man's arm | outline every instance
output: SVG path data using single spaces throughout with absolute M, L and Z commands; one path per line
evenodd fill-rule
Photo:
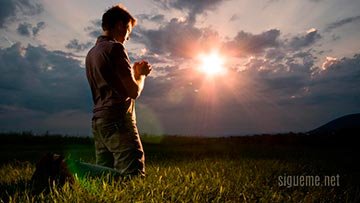
M 112 60 L 114 60 L 114 70 L 121 82 L 127 94 L 130 98 L 135 99 L 139 97 L 143 89 L 146 75 L 150 73 L 152 67 L 148 63 L 144 61 L 140 62 L 136 62 L 132 68 L 131 66 L 128 57 L 122 45 L 116 44 L 112 51 Z M 121 91 L 120 83 L 115 82 L 114 86 L 117 91 Z
M 123 78 L 122 80 L 124 85 L 128 92 L 129 97 L 130 97 L 133 99 L 135 99 L 140 96 L 141 93 L 144 87 L 145 78 L 147 74 L 150 73 L 151 69 L 151 66 L 148 64 L 144 62 L 136 62 L 133 67 L 132 76 L 131 78 Z M 145 74 L 147 70 L 149 72 L 146 74 Z

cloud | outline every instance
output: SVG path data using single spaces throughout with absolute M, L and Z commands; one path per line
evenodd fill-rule
M 263 94 L 270 94 L 277 97 L 278 102 L 288 101 L 291 96 L 301 93 L 302 90 L 307 84 L 311 78 L 312 69 L 314 64 L 314 58 L 312 54 L 308 52 L 292 53 L 277 53 L 272 53 L 272 54 L 281 56 L 280 59 L 273 58 L 267 54 L 265 55 L 270 58 L 254 57 L 250 58 L 244 65 L 244 69 L 241 73 L 249 78 L 256 80 L 256 84 L 260 88 L 257 90 Z
M 241 31 L 233 38 L 226 41 L 218 41 L 217 44 L 225 55 L 230 55 L 241 61 L 228 67 L 231 73 L 225 78 L 213 81 L 214 85 L 208 84 L 200 74 L 196 72 L 196 63 L 192 61 L 187 63 L 189 56 L 200 52 L 202 42 L 212 42 L 212 40 L 203 40 L 207 34 L 214 36 L 213 30 L 195 27 L 188 22 L 177 19 L 172 20 L 156 29 L 147 30 L 141 27 L 136 32 L 136 41 L 145 44 L 150 54 L 156 54 L 160 57 L 175 61 L 174 66 L 157 65 L 154 70 L 158 68 L 161 73 L 156 77 L 148 78 L 144 92 L 140 100 L 143 105 L 150 109 L 163 131 L 184 134 L 210 134 L 214 135 L 235 134 L 241 132 L 279 132 L 311 130 L 313 124 L 322 124 L 324 118 L 331 118 L 351 112 L 359 108 L 357 102 L 359 98 L 354 95 L 360 95 L 353 85 L 347 84 L 347 80 L 352 81 L 360 75 L 350 66 L 356 66 L 356 61 L 347 66 L 349 71 L 344 72 L 343 68 L 339 68 L 342 76 L 337 79 L 332 80 L 328 70 L 333 69 L 338 62 L 329 59 L 319 59 L 316 45 L 322 38 L 317 29 L 311 29 L 303 34 L 281 36 L 280 30 L 273 29 L 257 34 Z M 178 115 L 175 123 L 170 115 Z M 192 46 L 186 46 L 189 37 Z M 347 58 L 343 60 L 348 62 L 354 59 Z M 320 71 L 324 63 L 327 68 Z M 192 35 L 186 34 L 192 32 L 198 33 Z M 341 86 L 343 90 L 334 90 Z M 183 57 L 187 60 L 177 60 Z M 259 115 L 269 115 L 264 118 Z M 218 95 L 222 95 L 219 102 Z M 186 130 L 180 126 L 187 126 Z M 189 110 L 184 114 L 184 109 Z M 342 98 L 337 101 L 337 97 Z
M 17 105 L 24 108 L 47 112 L 55 112 L 68 109 L 76 109 L 89 110 L 89 90 L 84 71 L 79 61 L 73 59 L 66 53 L 58 51 L 49 51 L 42 47 L 36 47 L 29 45 L 25 48 L 19 43 L 17 43 L 8 48 L 0 50 L 0 93 L 3 98 L 0 103 L 2 105 Z
M 177 0 L 173 1 L 161 0 L 153 0 L 158 3 L 165 9 L 174 8 L 180 10 L 184 10 L 188 12 L 188 19 L 187 19 L 190 24 L 194 24 L 196 21 L 196 17 L 199 15 L 206 13 L 207 11 L 216 9 L 218 5 L 225 1 L 223 0 L 199 0 L 195 1 L 187 0 Z
M 37 0 L 20 0 L 22 1 L 14 0 L 1 0 L 0 3 L 0 28 L 1 28 L 5 27 L 7 22 L 9 21 L 13 21 L 15 18 L 23 16 L 31 16 L 39 14 L 43 11 L 43 7 L 39 1 Z
M 18 26 L 17 30 L 18 34 L 19 34 L 26 37 L 30 37 L 32 33 L 33 36 L 37 36 L 40 31 L 41 30 L 45 28 L 45 22 L 41 21 L 36 24 L 36 26 L 34 26 L 31 24 L 27 22 L 20 23 Z
M 50 51 L 40 46 L 36 47 L 31 45 L 24 47 L 19 43 L 15 43 L 12 47 L 0 49 L 0 95 L 2 99 L 0 102 L 0 109 L 2 113 L 0 129 L 9 129 L 7 119 L 11 117 L 12 129 L 38 129 L 43 131 L 58 129 L 68 126 L 65 120 L 69 112 L 77 112 L 78 115 L 70 116 L 74 122 L 74 125 L 78 125 L 78 129 L 84 131 L 84 127 L 89 122 L 90 116 L 88 120 L 82 119 L 77 120 L 74 118 L 83 118 L 87 115 L 90 115 L 92 103 L 90 90 L 88 86 L 84 70 L 81 66 L 81 62 L 74 59 L 69 54 L 59 51 Z M 71 125 L 68 129 L 63 128 L 63 133 L 70 129 Z M 76 128 L 71 128 L 74 133 Z M 57 122 L 49 122 L 56 120 L 57 118 Z
M 17 31 L 19 35 L 20 33 L 20 35 L 29 37 L 31 35 L 30 31 L 32 27 L 33 26 L 29 23 L 25 22 L 24 23 L 20 23 L 18 26 Z
M 37 36 L 40 31 L 44 29 L 46 25 L 45 22 L 41 21 L 42 22 L 38 22 L 32 29 L 32 32 L 34 36 Z
M 156 118 L 156 125 L 161 127 L 164 132 L 186 134 L 200 134 L 213 135 L 280 132 L 310 130 L 314 124 L 322 124 L 324 117 L 329 118 L 358 110 L 360 99 L 359 81 L 360 71 L 360 54 L 350 58 L 344 58 L 333 64 L 329 64 L 327 69 L 314 73 L 316 57 L 309 51 L 304 52 L 284 53 L 273 53 L 282 55 L 281 60 L 270 61 L 260 56 L 250 58 L 244 65 L 245 69 L 241 71 L 232 71 L 224 79 L 220 76 L 209 83 L 194 68 L 163 67 L 166 74 L 155 78 L 151 77 L 147 79 L 145 88 L 139 102 L 152 112 L 151 116 Z M 138 115 L 139 120 L 146 119 Z M 173 115 L 177 115 L 175 120 Z
M 359 22 L 360 20 L 360 15 L 359 15 L 357 16 L 356 16 L 345 18 L 335 22 L 333 22 L 327 25 L 325 29 L 324 28 L 325 32 L 331 32 L 333 30 L 343 26 L 347 24 L 356 23 L 354 22 Z
M 157 29 L 145 29 L 141 27 L 135 28 L 132 37 L 136 42 L 140 43 L 145 44 L 147 49 L 151 52 L 164 55 L 169 54 L 175 57 L 182 57 L 187 58 L 192 56 L 191 50 L 194 50 L 194 47 L 198 46 L 199 41 L 203 34 L 203 30 L 196 28 L 187 22 L 181 21 L 178 19 L 172 19 L 171 21 Z
M 277 29 L 271 29 L 258 34 L 243 31 L 239 31 L 234 38 L 230 38 L 222 39 L 217 32 L 210 27 L 200 28 L 196 27 L 187 21 L 175 18 L 163 24 L 157 29 L 147 29 L 141 26 L 135 27 L 131 37 L 136 43 L 140 43 L 145 45 L 150 54 L 155 54 L 172 58 L 193 58 L 201 52 L 206 52 L 216 48 L 220 51 L 234 57 L 243 58 L 249 56 L 260 56 L 266 54 L 268 59 L 276 57 L 279 61 L 284 57 L 284 53 L 298 51 L 304 48 L 310 48 L 323 37 L 313 28 L 300 35 L 281 37 L 281 32 Z
M 165 16 L 161 14 L 157 14 L 153 15 L 149 14 L 140 14 L 136 16 L 137 19 L 141 21 L 147 20 L 148 21 L 152 21 L 157 23 L 161 23 L 165 20 Z
M 91 37 L 96 38 L 101 35 L 102 32 L 101 21 L 102 23 L 101 19 L 97 19 L 99 20 L 94 20 L 90 21 L 90 25 L 85 28 L 84 31 L 86 31 L 89 35 Z
M 238 32 L 238 33 L 234 38 L 234 39 L 230 41 L 225 44 L 226 49 L 227 49 L 231 50 L 232 54 L 232 55 L 236 56 L 255 55 L 263 52 L 265 49 L 270 48 L 276 47 L 280 45 L 280 41 L 279 38 L 280 34 L 280 30 L 275 29 L 271 29 L 271 30 L 266 31 L 259 34 L 254 34 L 242 31 Z
M 360 92 L 359 88 L 360 82 L 358 78 L 360 77 L 360 54 L 357 54 L 352 57 L 343 58 L 339 60 L 331 57 L 326 57 L 324 64 L 326 64 L 326 69 L 323 69 L 313 76 L 313 79 L 309 89 L 311 94 L 306 98 L 305 97 L 303 103 L 320 106 L 324 106 L 335 111 L 355 112 L 359 111 L 360 97 Z
M 70 41 L 66 46 L 66 48 L 70 50 L 74 50 L 76 52 L 81 52 L 87 50 L 92 46 L 93 46 L 93 42 L 80 43 L 77 39 L 74 39 Z
M 325 61 L 323 63 L 321 67 L 324 71 L 325 70 L 332 66 L 339 61 L 338 60 L 337 58 L 327 56 Z
M 308 30 L 305 35 L 296 36 L 291 39 L 290 38 L 289 46 L 293 49 L 295 50 L 310 46 L 317 42 L 318 40 L 322 38 L 323 37 L 319 34 L 317 29 L 311 28 L 313 29 Z

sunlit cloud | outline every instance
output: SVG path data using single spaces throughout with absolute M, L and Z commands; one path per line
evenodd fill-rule
M 333 57 L 327 56 L 325 61 L 323 63 L 321 67 L 324 71 L 325 70 L 329 68 L 329 67 L 333 65 L 339 61 L 338 59 Z

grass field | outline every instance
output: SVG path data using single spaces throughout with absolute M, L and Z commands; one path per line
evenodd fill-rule
M 356 164 L 357 148 L 342 146 L 325 146 L 301 144 L 293 141 L 280 142 L 268 137 L 240 138 L 221 138 L 213 139 L 182 137 L 154 137 L 148 136 L 143 138 L 146 157 L 146 167 L 147 175 L 144 179 L 136 178 L 126 182 L 112 180 L 109 176 L 90 179 L 78 179 L 73 186 L 66 185 L 62 188 L 52 190 L 49 194 L 31 195 L 26 183 L 30 179 L 35 167 L 35 162 L 45 153 L 50 151 L 60 153 L 75 159 L 80 159 L 91 163 L 95 163 L 93 144 L 91 139 L 58 137 L 54 136 L 36 137 L 28 135 L 6 136 L 1 136 L 0 175 L 1 202 L 356 202 L 360 201 L 359 168 Z M 284 184 L 285 179 L 299 176 L 308 177 L 318 176 L 321 182 L 319 186 L 309 185 L 295 186 L 295 182 Z M 332 185 L 325 181 L 326 177 L 335 178 Z

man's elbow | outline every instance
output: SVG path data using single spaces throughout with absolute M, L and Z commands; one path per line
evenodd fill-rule
M 140 95 L 140 94 L 135 93 L 128 96 L 133 99 L 137 99 Z
M 133 88 L 129 93 L 129 97 L 133 99 L 137 99 L 140 95 L 140 93 L 139 88 Z

